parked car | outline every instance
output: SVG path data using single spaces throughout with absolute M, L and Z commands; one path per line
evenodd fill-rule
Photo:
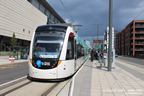
M 118 57 L 117 53 L 116 55 L 115 53 L 115 57 Z

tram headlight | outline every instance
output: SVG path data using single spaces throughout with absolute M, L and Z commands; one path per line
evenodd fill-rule
M 30 63 L 32 64 L 32 59 L 30 59 Z
M 62 61 L 60 59 L 58 62 L 58 67 L 60 65 Z

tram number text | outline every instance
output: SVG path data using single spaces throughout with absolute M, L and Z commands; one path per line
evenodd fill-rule
M 50 62 L 42 62 L 42 65 L 45 66 L 50 66 Z

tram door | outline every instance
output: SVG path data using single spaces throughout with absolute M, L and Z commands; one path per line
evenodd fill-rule
M 77 60 L 77 44 L 75 43 L 77 43 L 75 39 L 74 42 L 74 60 L 75 58 L 74 67 L 75 71 L 76 70 Z

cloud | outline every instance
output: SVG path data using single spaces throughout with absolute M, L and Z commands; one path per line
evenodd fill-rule
M 84 40 L 87 40 L 91 42 L 93 42 L 93 40 L 97 40 L 97 36 L 86 36 L 84 37 L 80 37 Z M 103 40 L 104 38 L 104 36 L 99 36 L 98 38 L 99 40 Z
M 60 0 L 57 0 L 57 2 L 54 0 L 47 0 L 49 3 L 56 11 L 67 23 L 78 24 L 82 25 L 82 26 L 79 31 L 79 36 L 83 38 L 83 39 L 87 39 L 86 38 L 92 41 L 93 40 L 93 36 L 97 41 L 97 27 L 96 25 L 94 26 L 93 24 L 104 24 L 100 26 L 99 27 L 99 39 L 103 39 L 104 38 L 103 36 L 106 29 L 109 25 L 109 0 L 70 0 L 61 0 L 66 8 L 69 11 L 70 15 L 68 13 L 63 6 L 60 1 Z M 119 32 L 125 28 L 137 15 L 138 17 L 135 19 L 139 20 L 143 20 L 144 18 L 144 12 L 142 13 L 141 13 L 144 9 L 144 1 L 142 0 L 113 0 L 113 25 L 114 29 L 119 31 Z M 139 17 L 138 14 L 139 14 L 140 14 Z M 72 15 L 72 19 L 71 17 Z
M 67 17 L 65 20 L 66 23 L 70 23 L 71 22 Z

